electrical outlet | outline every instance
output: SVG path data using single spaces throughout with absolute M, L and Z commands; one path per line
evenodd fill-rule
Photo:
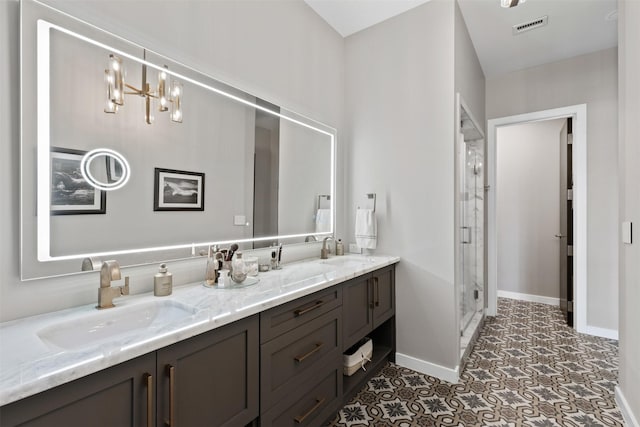
M 244 215 L 235 215 L 234 218 L 234 225 L 239 226 L 245 226 L 247 222 L 246 221 L 246 216 Z
M 349 243 L 349 252 L 352 253 L 359 254 L 360 252 L 360 250 L 356 243 Z

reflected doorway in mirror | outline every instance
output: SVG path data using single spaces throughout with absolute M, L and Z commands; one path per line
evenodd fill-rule
M 87 151 L 57 147 L 51 147 L 51 188 L 50 205 L 51 215 L 106 214 L 106 193 L 91 186 L 81 174 L 81 161 Z
M 154 211 L 204 211 L 204 185 L 205 173 L 191 172 L 168 169 L 155 168 L 154 193 Z

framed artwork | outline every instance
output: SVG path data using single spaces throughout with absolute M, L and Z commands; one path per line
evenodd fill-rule
M 155 168 L 154 191 L 154 211 L 204 211 L 204 187 L 205 173 L 183 171 L 167 169 Z
M 51 215 L 106 214 L 106 192 L 95 188 L 88 183 L 81 174 L 80 163 L 86 151 L 56 147 L 52 147 L 50 154 L 51 185 L 50 202 L 50 209 Z

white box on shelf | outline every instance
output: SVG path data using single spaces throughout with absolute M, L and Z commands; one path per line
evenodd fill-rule
M 370 362 L 373 352 L 373 344 L 371 338 L 366 337 L 348 350 L 343 355 L 343 372 L 345 376 L 350 376 L 360 369 L 365 370 L 365 363 Z

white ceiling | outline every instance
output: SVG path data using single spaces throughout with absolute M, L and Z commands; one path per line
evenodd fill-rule
M 310 6 L 328 23 L 340 34 L 344 37 L 348 36 L 411 9 L 429 1 L 430 0 L 303 0 Z
M 616 0 L 529 0 L 515 8 L 505 9 L 499 6 L 499 0 L 457 0 L 463 15 L 486 77 L 493 77 L 509 72 L 596 51 L 617 45 L 617 20 L 610 17 L 617 7 Z M 376 24 L 430 0 L 305 0 L 310 6 L 344 37 Z M 548 25 L 514 36 L 512 34 L 512 26 L 546 15 L 548 19 Z

